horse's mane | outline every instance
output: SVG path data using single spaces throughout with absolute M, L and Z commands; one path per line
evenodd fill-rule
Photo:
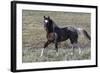
M 54 22 L 51 18 L 52 23 L 54 28 L 59 28 L 55 22 L 55 20 Z

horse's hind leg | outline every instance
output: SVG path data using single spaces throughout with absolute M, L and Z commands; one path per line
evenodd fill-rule
M 81 54 L 81 49 L 79 43 L 76 44 L 76 45 L 79 51 L 79 54 Z
M 75 49 L 77 46 L 77 39 L 75 40 L 76 39 L 72 40 L 71 41 L 72 47 L 71 45 L 72 49 L 71 55 L 74 55 Z
M 75 54 L 74 53 L 74 44 L 72 44 L 71 47 L 72 50 L 71 55 Z
M 44 44 L 44 48 L 41 50 L 41 54 L 40 57 L 43 56 L 44 49 L 52 42 L 48 41 Z
M 78 53 L 81 54 L 81 49 L 79 43 L 77 42 L 78 43 L 74 43 L 73 46 L 73 54 L 74 52 L 74 48 L 78 48 Z
M 59 43 L 55 42 L 56 54 L 58 57 L 58 44 Z

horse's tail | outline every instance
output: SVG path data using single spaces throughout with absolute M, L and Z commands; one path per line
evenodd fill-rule
M 88 35 L 87 31 L 81 28 L 78 28 L 78 32 L 79 34 L 83 34 L 84 36 L 90 40 L 91 40 L 91 38 L 89 34 Z
M 90 40 L 91 40 L 91 38 L 89 34 L 88 34 L 86 30 L 83 30 L 83 34 Z

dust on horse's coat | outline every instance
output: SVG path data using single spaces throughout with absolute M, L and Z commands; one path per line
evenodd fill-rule
M 61 28 L 57 26 L 55 22 L 48 16 L 49 17 L 44 16 L 44 28 L 45 28 L 47 35 L 46 33 L 47 41 L 44 45 L 44 48 L 42 49 L 41 56 L 43 55 L 43 51 L 45 47 L 46 48 L 50 43 L 54 43 L 55 44 L 55 48 L 58 53 L 58 42 L 60 42 L 65 41 L 69 39 L 72 45 L 72 49 L 75 45 L 79 46 L 77 45 L 78 43 L 78 36 L 79 38 L 78 34 L 82 32 L 83 32 L 84 35 L 90 40 L 91 39 L 87 32 L 83 29 L 82 28 L 68 27 Z

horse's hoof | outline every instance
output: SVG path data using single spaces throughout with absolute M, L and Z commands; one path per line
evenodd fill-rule
M 81 54 L 81 51 L 79 51 L 79 54 Z
M 83 53 L 81 51 L 81 50 L 79 50 L 79 54 Z
M 60 54 L 56 53 L 56 57 L 57 56 Z
M 42 57 L 41 55 L 40 57 Z
M 43 55 L 40 55 L 41 58 Z
M 70 55 L 74 55 L 72 51 L 70 54 Z

